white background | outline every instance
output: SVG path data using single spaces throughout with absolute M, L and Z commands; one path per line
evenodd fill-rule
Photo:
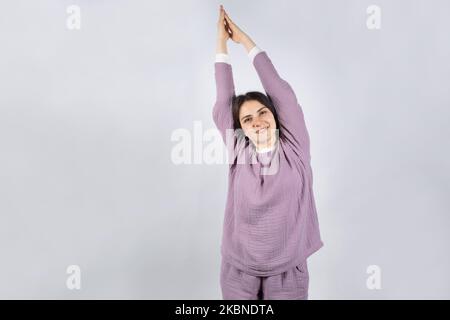
M 201 121 L 204 130 L 214 128 L 211 113 L 215 97 L 214 66 L 218 1 L 123 1 L 76 0 L 2 1 L 0 10 L 0 298 L 45 299 L 221 299 L 219 280 L 222 225 L 227 187 L 227 165 L 175 165 L 171 159 L 171 132 L 182 127 L 193 132 L 194 121 Z M 292 85 L 303 108 L 310 136 L 315 195 L 324 247 L 309 258 L 310 299 L 450 299 L 449 218 L 450 154 L 448 146 L 450 107 L 449 1 L 365 1 L 361 0 L 281 1 L 221 1 L 233 20 L 269 55 L 280 74 Z M 243 47 L 230 42 L 229 50 L 237 93 L 263 89 Z M 81 30 L 68 30 L 66 8 L 73 3 L 81 8 Z M 381 30 L 368 30 L 366 8 L 374 3 L 381 8 Z M 81 290 L 68 290 L 66 269 L 70 264 L 81 267 Z M 381 267 L 381 290 L 369 290 L 366 286 L 368 265 Z

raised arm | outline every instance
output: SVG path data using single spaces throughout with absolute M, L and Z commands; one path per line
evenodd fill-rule
M 310 142 L 309 135 L 304 118 L 302 109 L 292 88 L 289 83 L 280 77 L 270 59 L 265 51 L 260 51 L 259 48 L 255 48 L 256 53 L 253 60 L 253 64 L 257 72 L 264 89 L 272 100 L 276 108 L 281 128 L 281 133 L 296 150 L 304 159 L 309 161 L 310 157 Z
M 226 145 L 226 129 L 233 129 L 233 122 L 231 106 L 233 96 L 235 95 L 235 91 L 231 63 L 230 65 L 227 49 L 227 42 L 230 36 L 224 17 L 224 11 L 222 6 L 220 6 L 219 20 L 217 26 L 218 29 L 216 49 L 215 68 L 216 96 L 216 101 L 213 108 L 212 115 L 215 123 L 222 136 L 224 142 Z
M 244 46 L 256 70 L 266 94 L 270 96 L 276 108 L 281 128 L 281 136 L 287 140 L 300 157 L 308 161 L 310 158 L 310 141 L 308 132 L 306 126 L 302 109 L 292 88 L 287 81 L 281 78 L 266 52 L 259 49 L 249 36 L 241 30 L 237 26 L 229 17 L 225 12 L 225 18 L 232 32 L 232 40 Z

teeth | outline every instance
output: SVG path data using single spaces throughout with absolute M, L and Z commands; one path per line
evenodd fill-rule
M 263 128 L 256 131 L 257 135 L 259 132 L 264 130 L 268 128 Z

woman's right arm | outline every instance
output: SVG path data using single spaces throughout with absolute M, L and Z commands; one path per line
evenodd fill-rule
M 217 127 L 220 132 L 226 145 L 227 130 L 233 130 L 233 122 L 231 106 L 232 101 L 235 91 L 231 63 L 230 65 L 227 49 L 227 42 L 230 36 L 225 27 L 224 11 L 221 6 L 218 24 L 218 32 L 216 48 L 215 71 L 216 93 L 216 101 L 214 105 L 212 113 L 213 119 Z

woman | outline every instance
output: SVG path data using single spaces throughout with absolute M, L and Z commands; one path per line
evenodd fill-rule
M 307 258 L 323 246 L 320 233 L 313 192 L 313 181 L 310 160 L 309 137 L 301 108 L 290 85 L 279 76 L 266 52 L 258 48 L 248 35 L 243 32 L 229 17 L 220 5 L 215 72 L 217 95 L 212 114 L 215 123 L 232 155 L 229 159 L 229 185 L 224 220 L 221 249 L 222 259 L 220 281 L 223 299 L 308 299 L 309 276 Z M 227 42 L 230 38 L 235 42 L 243 45 L 261 81 L 266 94 L 254 91 L 235 96 L 231 65 L 228 60 Z

